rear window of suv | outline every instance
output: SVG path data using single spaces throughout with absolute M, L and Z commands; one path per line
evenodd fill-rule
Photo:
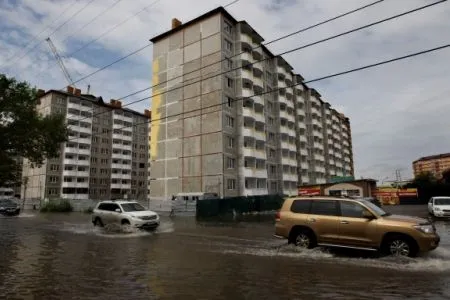
M 291 211 L 295 213 L 306 214 L 308 214 L 310 210 L 311 204 L 311 200 L 294 200 L 291 206 Z

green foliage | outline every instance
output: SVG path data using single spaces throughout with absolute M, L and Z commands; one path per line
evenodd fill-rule
M 21 181 L 20 174 L 20 164 L 16 159 L 22 157 L 28 159 L 33 166 L 41 166 L 44 160 L 48 158 L 56 157 L 59 153 L 61 143 L 67 141 L 68 132 L 65 123 L 63 115 L 52 114 L 43 117 L 37 109 L 39 102 L 36 89 L 30 87 L 29 83 L 23 82 L 18 82 L 13 78 L 9 78 L 0 73 L 0 182 L 0 186 L 16 184 Z
M 70 202 L 66 200 L 53 200 L 43 204 L 40 209 L 40 212 L 57 212 L 61 213 L 66 212 L 72 212 L 73 208 Z

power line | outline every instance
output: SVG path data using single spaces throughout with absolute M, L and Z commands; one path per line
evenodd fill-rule
M 98 14 L 88 22 L 84 25 L 76 30 L 71 34 L 62 40 L 61 43 L 65 42 L 67 40 L 76 34 L 76 32 L 78 32 L 82 30 L 91 24 L 97 19 L 106 13 L 113 8 L 123 0 L 116 0 L 114 3 Z
M 80 51 L 84 49 L 93 43 L 97 41 L 103 37 L 116 29 L 120 26 L 124 24 L 145 10 L 154 5 L 161 0 L 155 0 L 150 4 L 146 6 L 139 11 L 132 15 L 128 18 L 117 24 L 104 32 L 97 37 L 90 41 L 71 53 L 66 55 L 67 56 L 72 56 Z
M 43 33 L 52 25 L 58 20 L 71 8 L 76 4 L 78 0 L 75 0 L 72 4 L 67 6 L 57 18 L 55 19 L 49 24 L 41 31 L 38 34 L 34 35 L 32 39 L 24 46 L 23 47 L 24 50 L 32 43 Z M 20 53 L 18 52 L 17 52 L 7 59 L 6 62 L 11 62 L 12 59 Z M 0 67 L 2 67 L 6 64 L 2 64 Z
M 234 4 L 240 1 L 241 0 L 236 0 L 232 1 L 229 3 L 223 6 L 225 8 Z
M 56 28 L 48 35 L 49 37 L 55 33 L 59 30 L 65 25 L 69 22 L 80 13 L 90 5 L 94 0 L 91 0 L 80 9 L 74 13 L 71 17 L 61 24 Z M 44 40 L 42 40 L 38 43 L 18 59 L 19 61 L 23 58 L 29 53 L 33 51 L 42 44 L 43 41 L 44 43 Z M 14 63 L 18 60 L 11 62 L 12 65 Z
M 317 41 L 294 48 L 278 54 L 277 57 L 298 51 L 318 44 L 362 30 L 385 22 L 410 14 L 430 7 L 448 1 L 446 0 L 443 0 L 430 4 L 405 12 L 359 27 L 334 35 L 328 37 Z M 233 68 L 229 70 L 192 82 L 184 84 L 180 86 L 141 99 L 133 101 L 122 106 L 124 107 L 128 106 L 153 98 L 153 97 L 162 95 L 172 91 L 180 89 L 194 84 L 199 83 L 205 80 L 213 78 L 217 76 L 226 74 L 240 69 L 244 67 L 248 67 L 261 62 L 271 59 L 271 57 L 268 57 L 240 67 Z M 200 69 L 184 74 L 154 85 L 148 88 L 138 91 L 137 93 L 153 88 L 157 86 L 168 82 L 177 78 L 180 78 L 184 76 L 202 69 L 201 67 Z M 88 74 L 88 75 L 82 78 L 85 79 L 92 75 Z M 125 97 L 125 98 L 131 95 L 136 94 L 136 92 Z M 96 116 L 104 113 L 99 113 L 94 116 Z M 217 64 L 217 62 L 211 65 Z
M 249 96 L 233 99 L 233 103 L 254 97 L 261 96 L 275 92 L 279 91 L 279 90 L 288 88 L 292 88 L 299 85 L 312 83 L 360 71 L 399 61 L 418 56 L 434 52 L 445 49 L 450 47 L 450 43 L 445 45 L 421 51 L 387 60 L 381 61 L 371 64 L 360 67 L 347 70 L 327 75 L 302 82 L 297 83 L 283 87 L 276 88 L 272 90 L 254 94 Z M 118 129 L 120 130 L 126 128 L 139 126 L 140 125 L 151 124 L 152 122 L 165 120 L 169 118 L 177 117 L 185 115 L 187 113 L 183 112 L 181 113 L 173 114 L 168 116 L 162 117 L 158 119 L 150 119 L 144 122 L 133 124 L 130 126 L 124 126 Z M 207 109 L 224 105 L 228 103 L 227 101 L 222 101 L 222 102 L 198 109 L 196 109 L 189 111 L 189 114 Z M 190 115 L 187 117 L 183 117 L 183 119 L 204 115 L 201 112 L 200 115 Z M 39 176 L 43 176 L 45 174 L 34 174 L 27 177 Z M 70 139 L 66 142 L 75 141 L 80 138 L 76 138 Z M 104 133 L 94 135 L 96 136 L 100 136 Z
M 267 45 L 283 39 L 303 32 L 340 18 L 380 3 L 385 0 L 380 0 L 375 2 L 374 2 L 352 10 L 332 18 L 328 19 L 286 35 L 266 43 L 263 45 Z M 188 72 L 184 74 L 165 81 L 144 89 L 139 90 L 118 99 L 118 100 L 122 100 L 140 93 L 160 85 L 176 79 L 182 78 L 183 76 L 191 74 L 203 69 L 214 65 L 244 53 L 245 52 L 240 52 L 232 56 L 204 66 L 198 69 Z M 124 60 L 121 58 L 83 77 L 82 79 L 85 79 L 99 72 L 99 70 L 103 70 L 111 66 L 117 62 Z M 146 46 L 134 51 L 126 56 L 126 58 L 146 48 Z M 251 49 L 253 50 L 262 47 L 259 45 Z M 135 103 L 132 102 L 123 106 L 131 105 Z M 227 73 L 235 70 L 231 70 L 224 72 Z M 205 79 L 212 78 L 210 77 Z

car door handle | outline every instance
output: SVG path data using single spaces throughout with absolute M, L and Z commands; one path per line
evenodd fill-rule
M 344 220 L 339 223 L 343 224 L 349 224 L 349 222 Z
M 311 218 L 307 220 L 310 222 L 316 222 L 316 219 L 315 218 Z

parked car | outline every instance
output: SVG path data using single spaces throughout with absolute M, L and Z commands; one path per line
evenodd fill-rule
M 436 217 L 450 217 L 450 197 L 446 197 L 443 196 L 439 197 L 433 197 L 429 200 L 428 205 L 428 210 L 430 214 Z
M 430 251 L 438 247 L 440 239 L 433 224 L 429 221 L 421 218 L 389 214 L 381 208 L 367 200 L 320 196 L 315 197 L 293 197 L 285 200 L 280 211 L 276 214 L 275 237 L 286 238 L 289 243 L 305 248 L 311 248 L 318 246 L 339 247 L 378 251 L 392 255 L 413 257 L 422 252 Z
M 131 201 L 100 201 L 93 210 L 92 219 L 94 226 L 102 226 L 112 224 L 129 225 L 133 227 L 145 229 L 156 229 L 160 223 L 159 215 L 155 212 L 148 210 L 137 202 Z
M 358 199 L 362 200 L 366 200 L 376 205 L 381 208 L 382 208 L 382 203 L 375 197 L 363 197 Z
M 0 199 L 0 214 L 4 215 L 11 216 L 19 215 L 20 211 L 20 205 L 15 201 L 11 199 Z

